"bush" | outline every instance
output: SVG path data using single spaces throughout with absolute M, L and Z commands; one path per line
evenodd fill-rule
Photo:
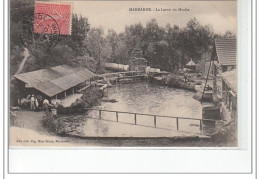
M 165 84 L 170 87 L 178 88 L 187 90 L 194 91 L 195 93 L 196 89 L 195 91 L 195 86 L 184 82 L 181 77 L 175 74 L 171 74 L 171 75 L 172 76 L 163 78 L 163 81 L 165 81 Z
M 102 97 L 103 95 L 103 91 L 95 89 L 85 92 L 82 97 L 79 99 L 69 107 L 63 107 L 62 105 L 58 105 L 57 107 L 57 111 L 58 115 L 56 116 L 51 113 L 47 112 L 45 114 L 43 117 L 43 126 L 47 128 L 48 130 L 56 133 L 60 135 L 70 135 L 70 131 L 71 132 L 75 130 L 74 127 L 79 124 L 75 124 L 85 119 L 81 116 L 76 114 L 81 114 L 87 112 L 86 108 L 90 108 L 97 104 Z
M 49 131 L 54 132 L 61 136 L 74 135 L 75 137 L 75 135 L 79 136 L 81 132 L 81 126 L 83 126 L 85 122 L 85 119 L 83 115 L 69 115 L 59 116 L 55 116 L 51 113 L 46 112 L 43 118 L 42 123 L 43 121 L 43 126 L 47 128 Z M 75 133 L 76 131 L 76 135 Z
M 237 144 L 237 137 L 235 121 L 233 120 L 229 122 L 222 126 L 221 126 L 218 128 L 216 130 L 211 136 L 212 140 L 218 145 L 223 146 L 221 145 L 225 146 L 229 145 L 230 146 L 236 146 Z
M 48 112 L 45 112 L 45 113 L 43 117 L 43 126 L 47 128 L 51 131 L 56 132 L 56 127 L 55 122 L 54 124 L 55 119 L 53 114 Z
M 85 113 L 87 110 L 84 108 L 90 108 L 98 104 L 98 103 L 103 96 L 103 91 L 95 89 L 92 89 L 83 94 L 83 96 L 79 99 L 78 99 L 69 107 L 63 107 L 62 105 L 58 105 L 57 108 L 57 113 L 60 115 L 80 114 Z

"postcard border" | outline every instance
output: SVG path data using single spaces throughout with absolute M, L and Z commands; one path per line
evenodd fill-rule
M 4 165 L 3 166 L 4 168 L 3 177 L 5 177 L 5 148 L 6 150 L 5 143 L 5 127 L 6 113 L 5 115 L 6 110 L 5 109 L 7 108 L 4 104 L 5 104 L 5 98 L 3 98 L 3 106 L 4 107 L 3 114 L 3 128 L 4 126 L 3 133 L 3 152 L 3 161 Z M 7 162 L 8 174 L 63 174 L 61 173 L 10 173 L 9 170 L 9 148 L 10 150 L 9 141 L 9 127 L 7 130 L 8 135 L 7 148 Z M 251 130 L 251 173 L 209 173 L 212 174 L 252 174 L 253 172 L 253 130 Z M 5 57 L 6 57 L 4 44 L 5 45 L 6 44 L 5 39 L 4 37 L 3 40 L 3 69 L 3 78 L 4 85 L 6 81 L 5 74 L 6 73 L 5 66 Z M 255 42 L 253 40 L 253 0 L 251 0 L 251 45 L 253 46 Z M 253 81 L 252 81 L 251 86 L 251 105 L 253 106 L 254 103 L 253 96 L 254 95 L 253 90 Z M 10 77 L 10 68 L 9 70 L 10 63 L 8 63 L 8 80 L 7 78 L 8 86 L 8 90 L 10 90 L 10 83 L 9 85 L 10 80 L 9 75 Z M 257 157 L 257 125 L 255 126 L 256 138 L 255 136 L 256 155 Z M 251 129 L 253 129 L 253 107 L 251 109 Z M 3 9 L 4 25 L 5 23 L 5 12 L 6 14 L 5 7 L 5 0 L 3 2 Z M 251 70 L 253 73 L 253 48 L 252 48 L 251 51 L 252 58 L 251 61 Z M 10 54 L 9 55 L 10 48 L 10 44 L 8 45 L 7 54 L 7 59 L 9 62 Z M 208 173 L 171 173 L 174 174 L 210 174 Z M 8 20 L 8 29 L 10 29 L 10 17 L 9 12 L 7 16 Z M 251 73 L 251 80 L 252 80 L 254 75 L 257 75 L 257 65 L 256 64 L 255 71 L 256 74 Z M 10 12 L 10 0 L 6 0 L 8 1 L 8 7 L 7 11 Z M 7 112 L 8 110 L 7 117 L 7 124 L 10 116 L 9 111 L 9 106 Z M 3 37 L 5 36 L 6 30 L 5 32 L 5 28 L 3 25 Z M 10 95 L 8 92 L 8 105 L 10 104 Z M 256 90 L 257 92 L 257 76 L 255 78 Z M 3 92 L 5 96 L 6 92 L 5 88 L 3 84 Z M 8 37 L 8 41 L 10 41 L 10 33 L 7 32 Z M 83 174 L 81 173 L 63 173 L 66 174 Z M 257 110 L 255 110 L 255 117 L 257 117 Z M 257 57 L 257 53 L 255 50 L 255 57 Z M 219 1 L 229 1 L 227 0 L 216 0 Z M 255 9 L 257 15 L 257 5 Z M 64 148 L 60 148 L 58 149 L 64 150 Z M 109 149 L 102 149 L 105 150 L 112 150 L 108 148 Z M 149 151 L 149 148 L 144 149 Z M 164 148 L 160 149 L 157 150 L 164 150 Z M 84 148 L 82 148 L 82 150 L 87 150 Z M 255 101 L 255 106 L 257 106 L 256 102 Z M 91 174 L 89 173 L 82 173 L 85 174 Z M 257 171 L 255 171 L 256 173 L 256 177 L 257 175 Z M 120 174 L 120 172 L 118 173 L 114 173 L 116 174 Z M 35 148 L 29 148 L 32 149 L 37 149 Z M 115 149 L 117 150 L 121 150 L 122 149 Z M 206 150 L 204 149 L 198 149 L 201 150 Z M 257 93 L 255 95 L 257 98 Z M 257 159 L 256 161 L 256 166 L 257 164 Z M 123 0 L 118 0 L 121 1 L 125 1 Z M 154 1 L 152 0 L 147 0 L 150 1 Z M 175 1 L 173 0 L 168 0 L 171 1 Z M 183 0 L 186 1 L 190 1 L 188 0 Z M 254 3 L 257 4 L 257 1 Z M 257 17 L 256 16 L 256 20 L 257 22 Z M 256 22 L 255 22 L 256 25 L 258 23 Z M 257 124 L 257 120 L 256 119 L 256 124 Z M 173 149 L 168 149 L 171 150 L 175 150 Z M 257 64 L 257 60 L 255 63 Z M 154 150 L 156 149 L 152 149 L 150 150 Z M 99 174 L 101 173 L 97 173 L 95 174 Z M 205 0 L 200 0 L 203 1 Z M 236 0 L 231 0 L 234 1 Z M 47 148 L 50 149 L 52 148 Z M 191 150 L 193 149 L 188 149 Z

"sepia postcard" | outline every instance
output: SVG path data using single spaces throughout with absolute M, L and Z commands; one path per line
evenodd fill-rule
M 9 0 L 9 11 L 9 98 L 9 147 L 234 147 L 238 147 L 238 60 L 238 48 L 237 1 L 153 1 L 149 3 L 145 1 L 53 1 Z

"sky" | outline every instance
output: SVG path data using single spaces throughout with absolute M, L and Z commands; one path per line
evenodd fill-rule
M 124 31 L 126 25 L 134 24 L 140 22 L 145 26 L 147 22 L 155 17 L 159 25 L 164 27 L 168 23 L 172 25 L 177 25 L 180 27 L 184 27 L 190 19 L 195 17 L 202 25 L 211 25 L 215 33 L 223 34 L 227 31 L 230 31 L 236 34 L 237 32 L 237 1 L 166 1 L 73 1 L 73 13 L 81 15 L 88 18 L 91 27 L 104 27 L 105 32 L 109 29 L 113 29 L 119 33 Z M 171 8 L 169 9 L 178 8 L 186 8 L 190 11 L 155 11 L 155 8 L 159 9 L 164 8 Z M 151 8 L 153 11 L 148 12 L 129 11 L 129 8 Z

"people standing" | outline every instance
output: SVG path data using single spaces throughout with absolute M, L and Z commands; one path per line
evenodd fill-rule
M 46 111 L 49 112 L 49 101 L 46 99 L 44 99 L 43 104 Z
M 36 110 L 38 110 L 39 102 L 38 104 L 38 100 L 39 99 L 35 98 L 35 106 Z
M 33 112 L 35 109 L 35 99 L 33 94 L 31 97 L 31 101 L 30 108 Z

